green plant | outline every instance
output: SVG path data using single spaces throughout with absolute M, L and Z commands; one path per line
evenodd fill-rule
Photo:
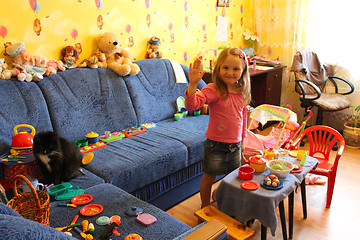
M 356 107 L 352 105 L 350 105 L 349 108 L 352 108 L 352 119 L 354 122 L 354 127 L 357 128 L 358 128 L 358 126 L 360 118 L 360 105 L 356 106 Z M 360 126 L 359 127 L 360 129 Z

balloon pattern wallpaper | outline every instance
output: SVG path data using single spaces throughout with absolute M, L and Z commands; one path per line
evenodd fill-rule
M 242 34 L 247 29 L 253 29 L 252 16 L 252 1 L 244 0 L 232 0 L 229 7 L 217 7 L 217 0 L 199 0 L 193 1 L 173 0 L 62 0 L 0 0 L 0 58 L 4 58 L 4 46 L 8 43 L 24 42 L 27 49 L 31 55 L 42 55 L 48 58 L 59 59 L 61 49 L 69 45 L 76 46 L 81 52 L 79 61 L 88 57 L 96 50 L 95 40 L 97 35 L 105 32 L 112 31 L 118 33 L 121 39 L 121 47 L 127 48 L 132 52 L 134 60 L 145 59 L 147 43 L 151 37 L 156 36 L 161 40 L 160 49 L 163 53 L 163 58 L 175 60 L 182 64 L 186 65 L 198 55 L 203 53 L 210 48 L 217 48 L 225 42 L 217 42 L 217 24 L 219 16 L 228 18 L 227 35 L 227 42 L 228 46 L 249 47 Z M 214 57 L 218 51 L 208 51 L 209 58 Z

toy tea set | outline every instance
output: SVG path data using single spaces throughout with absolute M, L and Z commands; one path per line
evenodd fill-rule
M 278 159 L 280 154 L 288 154 L 288 151 L 277 150 L 272 148 L 270 148 L 263 151 L 264 152 L 263 156 L 261 155 L 256 155 L 252 156 L 247 159 L 243 155 L 246 165 L 239 167 L 238 171 L 238 175 L 241 180 L 245 180 L 241 184 L 241 188 L 248 190 L 255 190 L 259 188 L 259 184 L 253 181 L 254 173 L 261 173 L 269 169 L 270 174 L 263 179 L 260 184 L 264 188 L 270 190 L 277 190 L 283 188 L 283 181 L 280 179 L 284 179 L 289 173 L 300 173 L 304 164 L 306 159 L 307 153 L 306 151 L 300 150 L 296 151 L 296 155 L 297 159 L 301 161 L 300 165 L 295 163 L 290 162 L 282 159 Z M 294 157 L 294 153 L 290 152 L 290 156 Z

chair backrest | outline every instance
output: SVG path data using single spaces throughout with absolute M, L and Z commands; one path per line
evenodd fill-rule
M 334 75 L 334 70 L 332 66 L 325 64 L 321 63 L 316 53 L 311 51 L 307 51 L 303 50 L 304 51 L 298 51 L 294 56 L 291 71 L 293 71 L 296 79 L 302 79 L 307 80 L 315 84 L 320 90 L 322 92 L 325 87 L 327 81 L 329 76 Z M 304 85 L 306 95 L 316 94 L 313 88 Z M 302 94 L 302 91 L 298 85 L 295 89 L 298 93 Z
M 342 135 L 336 130 L 330 127 L 321 125 L 316 125 L 305 129 L 304 131 L 300 133 L 299 137 L 296 139 L 300 140 L 293 143 L 299 142 L 302 139 L 306 136 L 309 142 L 309 155 L 320 159 L 328 161 L 333 147 L 339 141 L 339 145 L 335 159 L 333 163 L 337 168 L 338 160 L 344 151 L 345 145 L 345 141 Z M 314 156 L 317 154 L 323 155 L 322 157 Z

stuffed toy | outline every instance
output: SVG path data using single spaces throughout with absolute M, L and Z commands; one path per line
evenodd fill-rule
M 147 50 L 146 58 L 162 58 L 163 54 L 159 50 L 161 42 L 160 39 L 154 36 L 148 41 Z
M 137 64 L 131 62 L 132 58 L 132 55 L 130 51 L 126 49 L 120 47 L 120 38 L 117 33 L 111 32 L 105 32 L 107 33 L 100 34 L 97 38 L 96 43 L 97 41 L 97 46 L 100 52 L 104 53 L 106 57 L 106 61 L 103 67 L 108 68 L 120 75 L 123 76 L 130 74 L 130 75 L 134 75 L 138 73 L 140 69 Z
M 31 60 L 31 58 L 28 52 L 25 47 L 25 44 L 22 42 L 13 44 L 7 46 L 5 51 L 8 56 L 10 56 L 11 62 L 10 67 L 16 72 L 16 76 L 19 81 L 24 81 L 24 80 L 28 82 L 33 81 L 38 81 L 42 79 L 44 74 L 46 71 L 45 69 L 40 67 L 34 66 Z
M 3 79 L 10 79 L 12 76 L 12 71 L 9 69 L 7 64 L 6 64 L 4 59 L 0 59 L 0 78 Z
M 103 68 L 106 63 L 106 58 L 105 54 L 97 50 L 88 58 L 83 60 L 81 64 L 79 65 L 82 67 L 99 68 Z
M 76 62 L 78 61 L 79 57 L 79 53 L 76 47 L 74 46 L 65 46 L 61 51 L 61 60 L 66 68 L 76 68 L 77 66 Z
M 66 69 L 63 62 L 62 61 L 58 61 L 54 59 L 49 59 L 47 63 L 47 67 L 50 68 L 54 69 L 56 73 L 60 70 L 61 71 L 65 71 Z
M 49 61 L 46 57 L 42 56 L 32 56 L 31 59 L 32 63 L 34 66 L 42 68 L 46 70 L 46 73 L 45 71 L 44 76 L 47 76 L 52 74 L 56 74 L 57 72 L 57 71 L 54 67 L 50 66 L 48 66 Z

